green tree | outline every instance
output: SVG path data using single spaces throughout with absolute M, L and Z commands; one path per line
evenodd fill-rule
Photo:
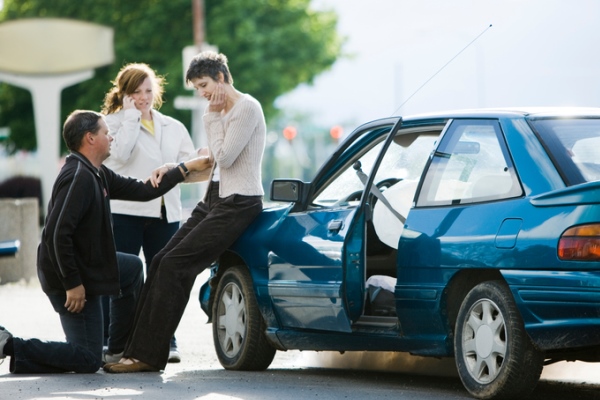
M 318 74 L 330 68 L 341 54 L 343 39 L 337 34 L 337 15 L 331 11 L 315 11 L 310 8 L 310 0 L 205 0 L 205 22 L 207 42 L 216 46 L 230 59 L 230 67 L 237 88 L 256 97 L 264 107 L 267 119 L 276 115 L 275 99 L 302 83 L 311 83 Z M 3 9 L 0 13 L 0 21 L 39 17 L 69 18 L 93 22 L 114 28 L 115 61 L 112 65 L 96 69 L 94 78 L 63 90 L 61 106 L 63 120 L 70 111 L 79 108 L 100 110 L 105 92 L 112 86 L 110 82 L 123 65 L 130 62 L 145 62 L 167 78 L 168 84 L 162 111 L 184 122 L 190 128 L 190 111 L 175 109 L 173 105 L 175 96 L 191 93 L 182 86 L 181 49 L 193 43 L 192 0 L 138 0 L 134 1 L 106 0 L 5 0 Z M 0 126 L 10 126 L 11 132 L 7 145 L 10 151 L 36 149 L 31 98 L 27 91 L 0 83 Z

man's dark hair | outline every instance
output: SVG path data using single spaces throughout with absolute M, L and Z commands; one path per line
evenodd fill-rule
M 95 111 L 83 110 L 74 110 L 67 118 L 63 126 L 63 138 L 65 141 L 67 148 L 71 151 L 77 151 L 81 146 L 84 135 L 88 132 L 95 134 L 99 131 L 100 127 L 99 121 L 103 118 L 103 115 Z
M 200 53 L 193 58 L 187 70 L 186 77 L 186 83 L 191 83 L 191 79 L 200 78 L 207 76 L 217 81 L 219 72 L 223 73 L 225 83 L 233 84 L 233 79 L 231 76 L 227 63 L 228 62 L 227 58 L 224 54 L 211 51 L 206 51 Z

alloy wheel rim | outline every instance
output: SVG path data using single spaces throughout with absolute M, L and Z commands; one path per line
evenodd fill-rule
M 468 372 L 478 383 L 486 384 L 492 382 L 499 374 L 505 359 L 507 350 L 506 322 L 498 306 L 492 301 L 488 299 L 482 299 L 475 303 L 469 311 L 468 318 L 464 323 L 462 341 L 463 355 Z
M 221 348 L 227 357 L 235 357 L 239 352 L 246 334 L 246 311 L 244 297 L 239 287 L 236 284 L 230 283 L 223 290 L 219 305 L 218 322 L 218 338 Z

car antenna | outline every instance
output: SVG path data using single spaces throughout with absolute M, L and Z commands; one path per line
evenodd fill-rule
M 491 24 L 487 27 L 478 35 L 462 49 L 456 54 L 437 71 L 428 79 L 414 92 L 392 113 L 392 115 L 396 114 L 408 101 L 415 95 L 430 81 L 455 59 L 464 51 L 469 47 L 476 41 L 493 26 Z

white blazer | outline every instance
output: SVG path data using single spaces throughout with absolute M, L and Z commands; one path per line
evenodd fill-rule
M 110 132 L 114 139 L 111 144 L 111 155 L 104 163 L 107 167 L 120 174 L 146 180 L 154 169 L 166 163 L 178 163 L 198 156 L 186 127 L 182 123 L 155 110 L 151 110 L 155 131 L 153 136 L 141 123 L 141 112 L 136 109 L 128 109 L 107 115 L 105 119 Z M 161 216 L 161 197 L 147 202 L 115 200 L 110 200 L 112 213 L 157 218 Z M 182 221 L 182 209 L 179 184 L 163 196 L 166 209 L 168 222 Z

